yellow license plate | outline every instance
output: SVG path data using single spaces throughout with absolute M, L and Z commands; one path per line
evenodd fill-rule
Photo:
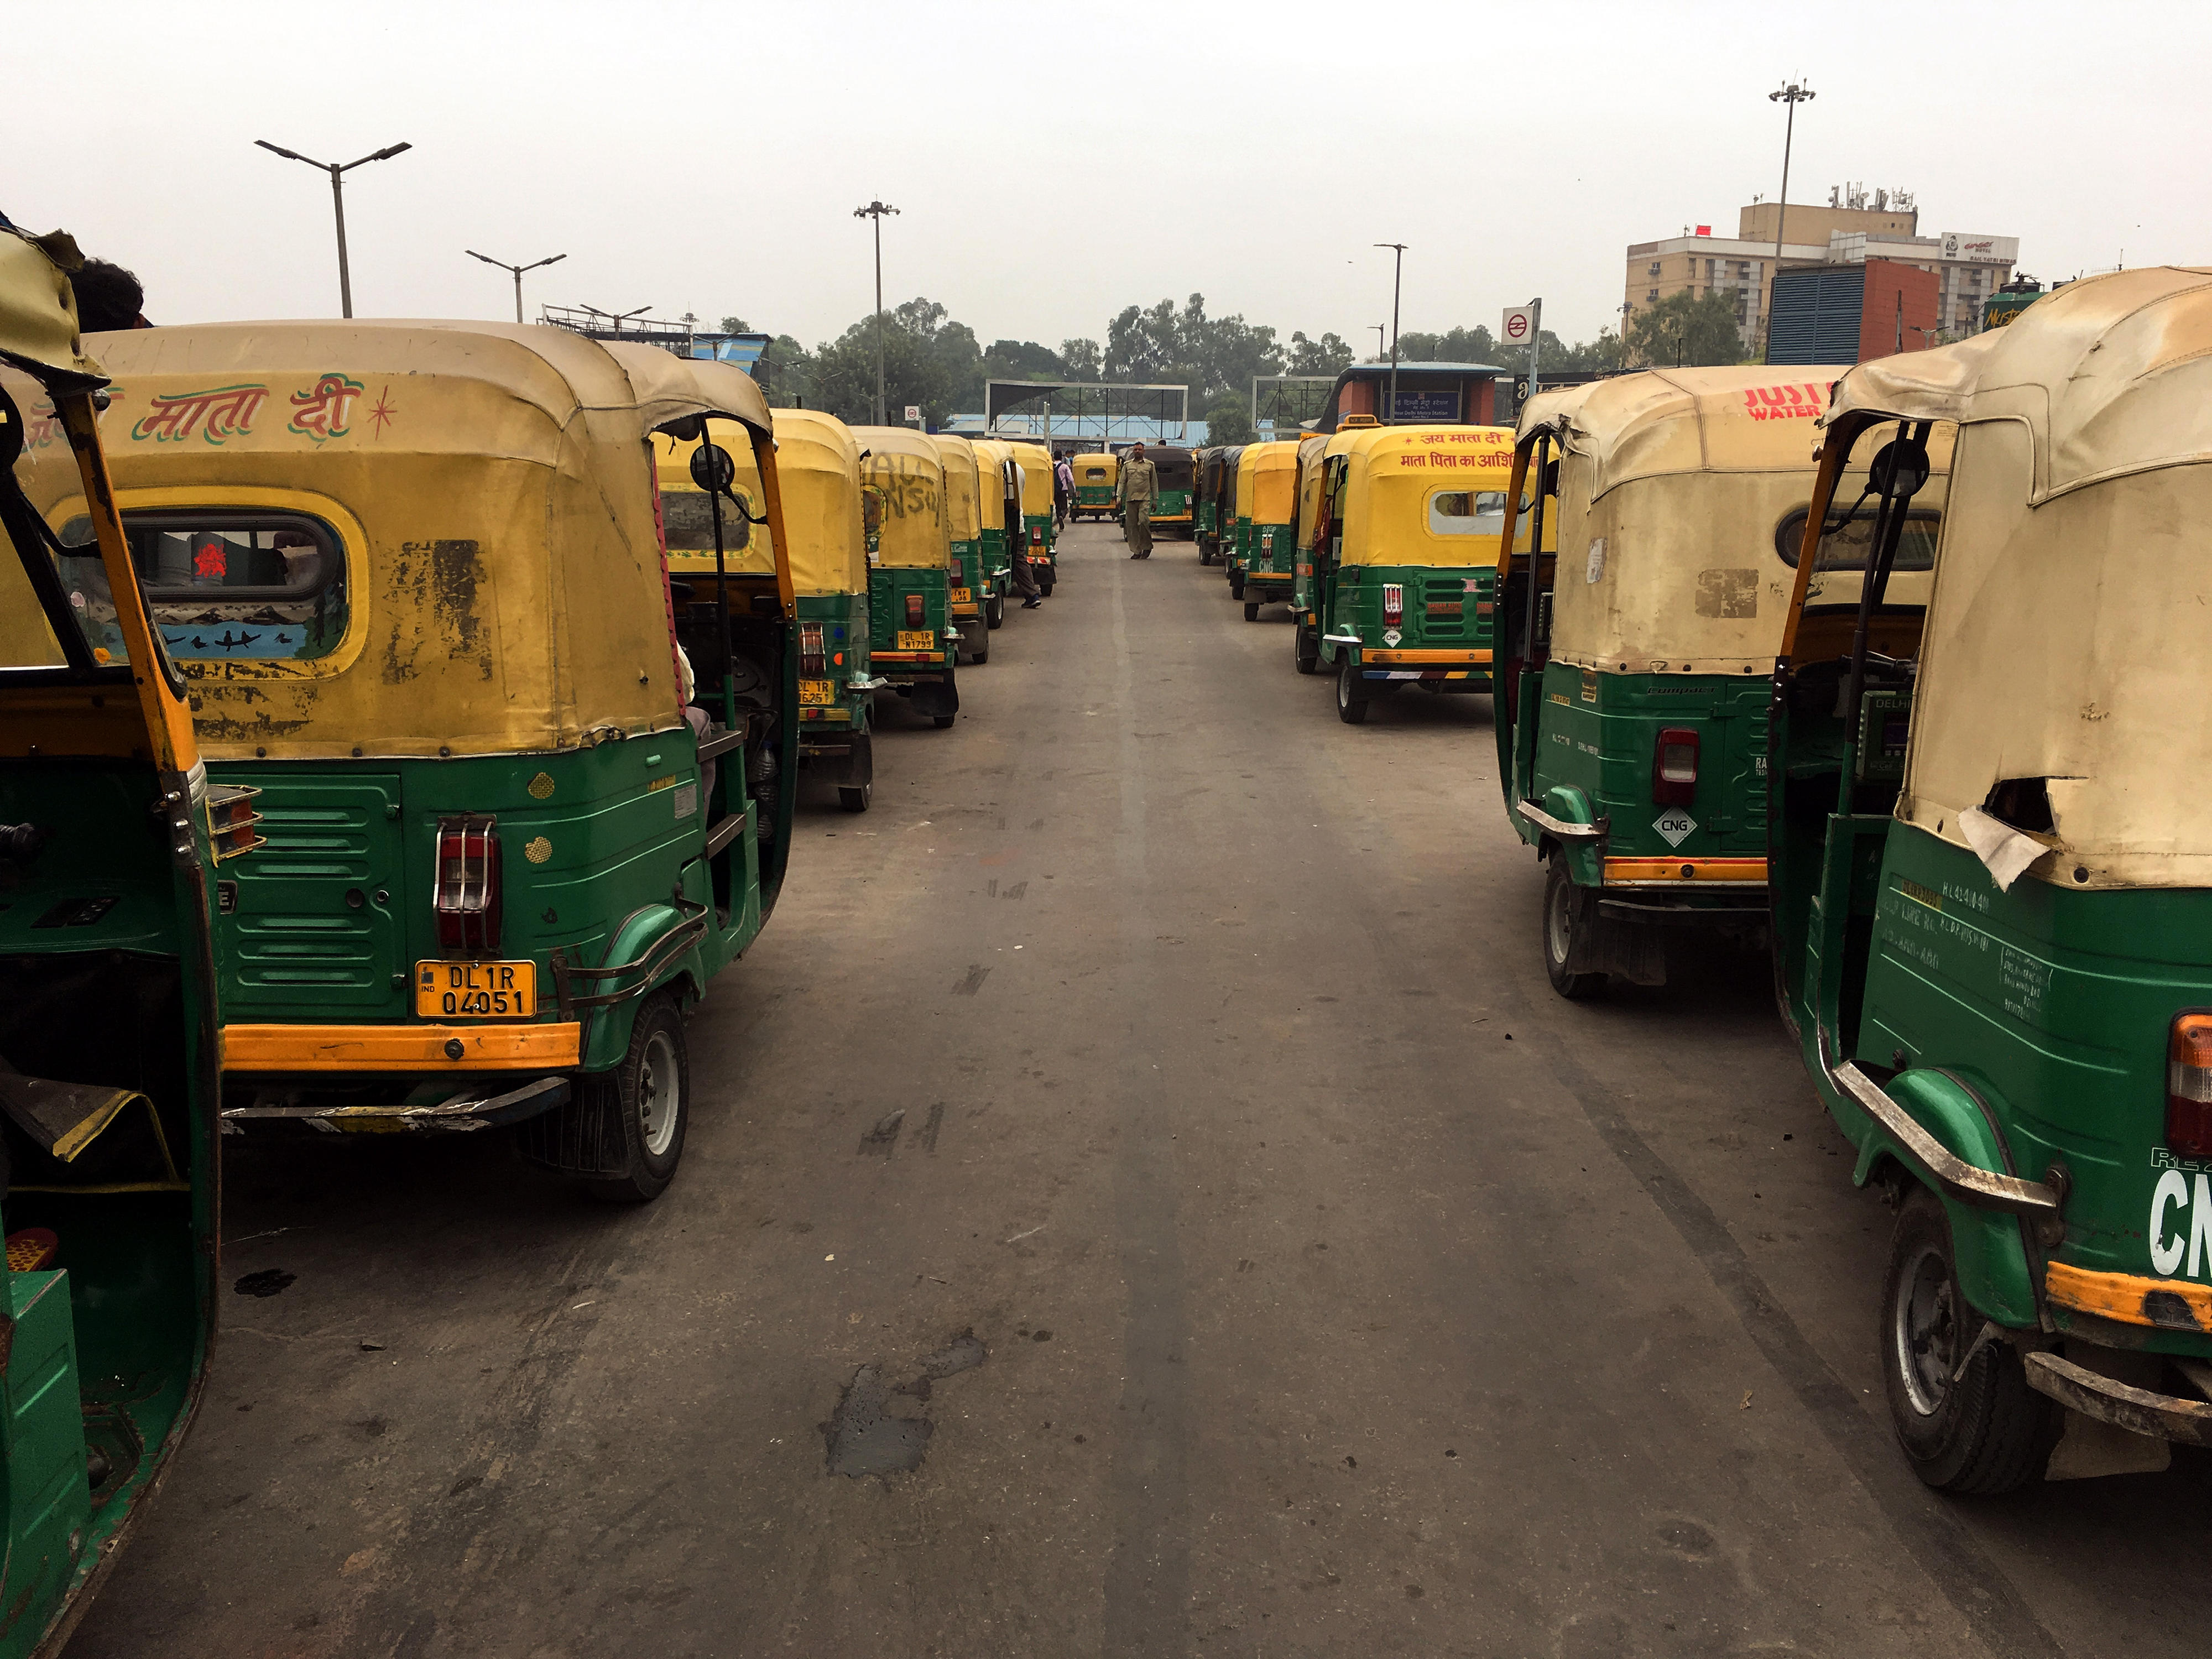
M 902 650 L 926 650 L 933 648 L 936 642 L 933 630 L 898 630 L 896 648 Z
M 832 680 L 802 678 L 799 683 L 800 701 L 803 705 L 827 706 L 835 702 L 835 685 Z
M 442 1020 L 476 1018 L 532 1018 L 538 1012 L 534 962 L 526 960 L 493 962 L 419 961 L 416 971 L 416 1012 L 419 1018 Z
M 969 587 L 952 587 L 950 595 L 951 603 L 957 605 L 966 605 L 974 603 L 972 591 Z

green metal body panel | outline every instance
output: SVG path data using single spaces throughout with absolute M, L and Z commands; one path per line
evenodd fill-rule
M 1152 517 L 1155 523 L 1175 524 L 1190 524 L 1193 520 L 1193 491 L 1188 488 L 1162 489 L 1154 501 Z
M 1028 544 L 1032 564 L 1042 562 L 1056 568 L 1056 533 L 1054 514 L 1024 514 L 1024 533 L 1030 538 Z M 1037 556 L 1041 544 L 1043 556 L 1041 561 Z
M 1243 572 L 1248 557 L 1251 538 L 1251 520 L 1248 515 L 1240 515 L 1235 519 L 1229 538 L 1229 562 L 1233 568 Z
M 799 749 L 801 755 L 835 754 L 842 757 L 849 749 L 854 738 L 872 731 L 872 693 L 854 688 L 856 681 L 864 687 L 872 676 L 868 597 L 865 594 L 799 595 L 796 604 L 800 623 L 819 623 L 824 629 L 825 665 L 836 691 L 834 702 L 827 707 L 799 706 Z
M 1334 566 L 1317 561 L 1311 574 L 1293 582 L 1302 629 L 1307 611 L 1318 611 L 1319 659 L 1334 665 L 1349 658 L 1370 680 L 1389 680 L 1394 670 L 1364 665 L 1364 653 L 1376 649 L 1486 651 L 1494 646 L 1493 593 L 1496 573 L 1490 567 Z M 1386 639 L 1382 610 L 1383 587 L 1395 584 L 1404 589 L 1404 611 L 1395 641 Z M 1486 691 L 1492 688 L 1488 669 L 1477 667 L 1461 679 L 1444 682 L 1455 690 Z M 1431 604 L 1459 605 L 1457 614 L 1431 615 Z M 1358 636 L 1359 646 L 1331 641 L 1331 635 Z
M 980 533 L 977 539 L 952 541 L 950 544 L 952 565 L 960 575 L 957 581 L 948 571 L 948 600 L 951 613 L 965 630 L 968 623 L 981 623 L 984 608 L 993 591 Z M 970 596 L 966 601 L 951 600 L 950 592 L 964 586 Z
M 1078 510 L 1111 514 L 1115 510 L 1115 488 L 1110 484 L 1078 484 L 1073 504 Z
M 899 650 L 898 635 L 908 629 L 908 596 L 921 594 L 925 629 L 933 635 L 934 649 L 945 653 L 946 632 L 951 620 L 949 570 L 932 568 L 877 567 L 871 571 L 869 605 L 871 653 L 886 653 Z M 887 660 L 876 667 L 879 676 L 897 684 L 912 683 L 918 676 L 938 679 L 951 668 L 949 655 L 945 664 L 927 667 Z
M 982 570 L 988 574 L 989 592 L 1002 598 L 1012 591 L 1011 558 L 1007 550 L 1006 532 L 1003 528 L 983 528 L 980 533 L 978 553 Z
M 1194 511 L 1194 524 L 1196 532 L 1201 537 L 1211 538 L 1215 534 L 1217 518 L 1217 503 L 1212 498 L 1200 501 Z
M 1553 791 L 1565 787 L 1591 804 L 1590 815 L 1570 822 L 1610 821 L 1605 853 L 1614 857 L 1760 857 L 1767 848 L 1767 680 L 1746 677 L 1634 674 L 1586 670 L 1555 662 L 1546 665 L 1536 696 L 1523 699 L 1516 725 L 1530 729 L 1501 732 L 1501 740 L 1530 758 L 1515 781 L 1522 793 L 1508 796 L 1509 817 L 1524 841 L 1535 844 L 1542 832 L 1510 808 L 1514 798 L 1541 801 Z M 1676 842 L 1662 835 L 1657 825 L 1678 809 L 1663 811 L 1650 799 L 1656 734 L 1667 728 L 1695 729 L 1700 738 L 1698 779 L 1687 816 L 1696 826 Z M 1680 902 L 1741 904 L 1743 894 L 1684 889 Z M 1578 866 L 1577 880 L 1598 881 L 1594 866 L 1586 879 Z
M 1288 524 L 1253 524 L 1248 520 L 1238 520 L 1239 546 L 1235 562 L 1243 574 L 1246 598 L 1290 599 L 1295 580 L 1296 565 L 1295 526 Z

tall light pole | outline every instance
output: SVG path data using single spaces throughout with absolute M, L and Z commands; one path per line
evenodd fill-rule
M 1813 100 L 1817 95 L 1812 89 L 1796 82 L 1786 82 L 1782 88 L 1769 94 L 1770 101 L 1781 101 L 1786 106 L 1785 144 L 1781 193 L 1778 199 L 1777 236 L 1774 258 L 1761 315 L 1763 323 L 1770 320 L 1773 279 L 1778 277 L 1782 259 L 1787 204 L 1787 184 L 1794 128 L 1794 115 L 1796 105 Z
M 1389 413 L 1383 423 L 1393 425 L 1395 422 L 1398 362 L 1400 282 L 1402 272 L 1402 256 L 1407 245 L 1395 243 L 1377 243 L 1375 247 L 1395 250 L 1393 312 L 1391 325 L 1389 398 Z
M 353 314 L 342 189 L 343 173 L 368 162 L 389 159 L 412 148 L 411 143 L 399 143 L 346 164 L 325 164 L 267 141 L 257 140 L 254 143 L 277 155 L 327 172 L 333 191 L 343 316 L 350 319 Z
M 471 256 L 512 272 L 514 277 L 516 319 L 519 325 L 525 321 L 521 290 L 521 276 L 525 271 L 555 263 L 565 258 L 565 254 L 557 254 L 527 264 L 515 265 L 482 254 L 473 250 L 464 250 Z
M 874 422 L 880 426 L 887 423 L 880 239 L 881 218 L 886 215 L 896 215 L 900 210 L 877 199 L 854 211 L 854 217 L 868 217 L 873 221 L 875 256 L 875 313 L 878 364 L 878 380 Z
M 1388 355 L 1387 340 L 1387 331 L 1384 325 L 1379 323 L 1372 326 L 1378 336 L 1377 357 L 1378 362 Z
M 606 319 L 611 324 L 611 331 L 618 335 L 623 322 L 643 315 L 653 307 L 650 306 L 637 308 L 626 313 L 611 313 L 589 306 L 577 307 L 591 316 Z

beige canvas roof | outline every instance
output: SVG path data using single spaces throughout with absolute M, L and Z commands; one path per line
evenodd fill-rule
M 736 418 L 763 434 L 770 429 L 770 417 L 765 401 L 753 380 L 737 366 L 713 360 L 681 358 L 660 347 L 623 342 L 605 343 L 605 349 L 623 367 L 643 422 L 650 430 L 693 414 L 720 415 Z
M 1853 369 L 1838 386 L 1835 411 L 1959 422 L 1954 474 L 1925 634 L 1899 817 L 1963 847 L 1960 819 L 2002 780 L 2045 778 L 2055 828 L 2029 874 L 2064 887 L 2212 886 L 2212 815 L 2203 810 L 2203 778 L 2212 775 L 2212 673 L 2204 618 L 2212 613 L 2212 271 L 2154 267 L 2074 283 L 2038 301 L 2002 331 Z
M 46 386 L 63 391 L 87 389 L 106 382 L 100 365 L 82 350 L 74 297 L 64 269 L 74 269 L 82 262 L 73 240 L 62 232 L 36 240 L 20 231 L 0 231 L 0 359 L 25 370 Z
M 982 526 L 977 453 L 968 440 L 950 434 L 933 434 L 929 441 L 935 446 L 942 462 L 948 533 L 953 541 L 963 543 L 977 541 Z
M 1796 571 L 1778 549 L 1777 535 L 1790 515 L 1808 505 L 1814 480 L 1817 422 L 1840 367 L 1784 368 L 1751 366 L 1646 371 L 1533 398 L 1522 416 L 1519 441 L 1547 432 L 1561 451 L 1555 544 L 1560 552 L 1553 604 L 1552 654 L 1570 665 L 1627 672 L 1766 675 L 1779 649 Z M 1852 571 L 1816 573 L 1810 603 L 1856 604 L 1861 579 Z M 1893 604 L 1924 604 L 1929 580 L 1924 572 L 1897 572 L 1887 592 Z M 1940 511 L 1944 486 L 1940 477 L 1922 494 L 1919 507 Z M 1838 494 L 1838 509 L 1849 507 L 1864 475 L 1862 457 L 1856 479 Z M 1939 473 L 1948 466 L 1945 445 L 1932 453 Z
M 947 568 L 951 559 L 943 480 L 943 462 L 932 438 L 915 429 L 903 427 L 853 427 L 853 435 L 864 452 L 861 464 L 864 484 L 879 493 L 884 514 L 878 542 L 878 562 L 885 567 Z

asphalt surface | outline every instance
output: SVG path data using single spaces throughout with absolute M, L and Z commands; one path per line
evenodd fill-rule
M 1063 580 L 1044 611 L 1011 614 L 949 732 L 885 708 L 873 810 L 852 817 L 810 793 L 787 891 L 757 948 L 720 978 L 688 1029 L 695 1111 L 677 1184 L 644 1211 L 596 1206 L 482 1143 L 243 1148 L 230 1163 L 225 1279 L 275 1267 L 297 1276 L 278 1297 L 226 1296 L 221 1344 L 199 1423 L 70 1656 L 1023 1656 L 2200 1655 L 2207 1645 L 2212 1460 L 2184 1451 L 2166 1474 L 2039 1486 L 2003 1501 L 1947 1501 L 1923 1490 L 1890 1442 L 1873 1348 L 1876 1286 L 1891 1216 L 1850 1173 L 1776 1019 L 1762 958 L 1722 951 L 1672 986 L 1569 1006 L 1548 989 L 1536 946 L 1541 872 L 1503 819 L 1487 697 L 1405 696 L 1344 726 L 1326 678 L 1296 676 L 1282 609 L 1250 625 L 1185 543 L 1133 565 L 1109 530 L 1082 526 L 1064 544 Z

